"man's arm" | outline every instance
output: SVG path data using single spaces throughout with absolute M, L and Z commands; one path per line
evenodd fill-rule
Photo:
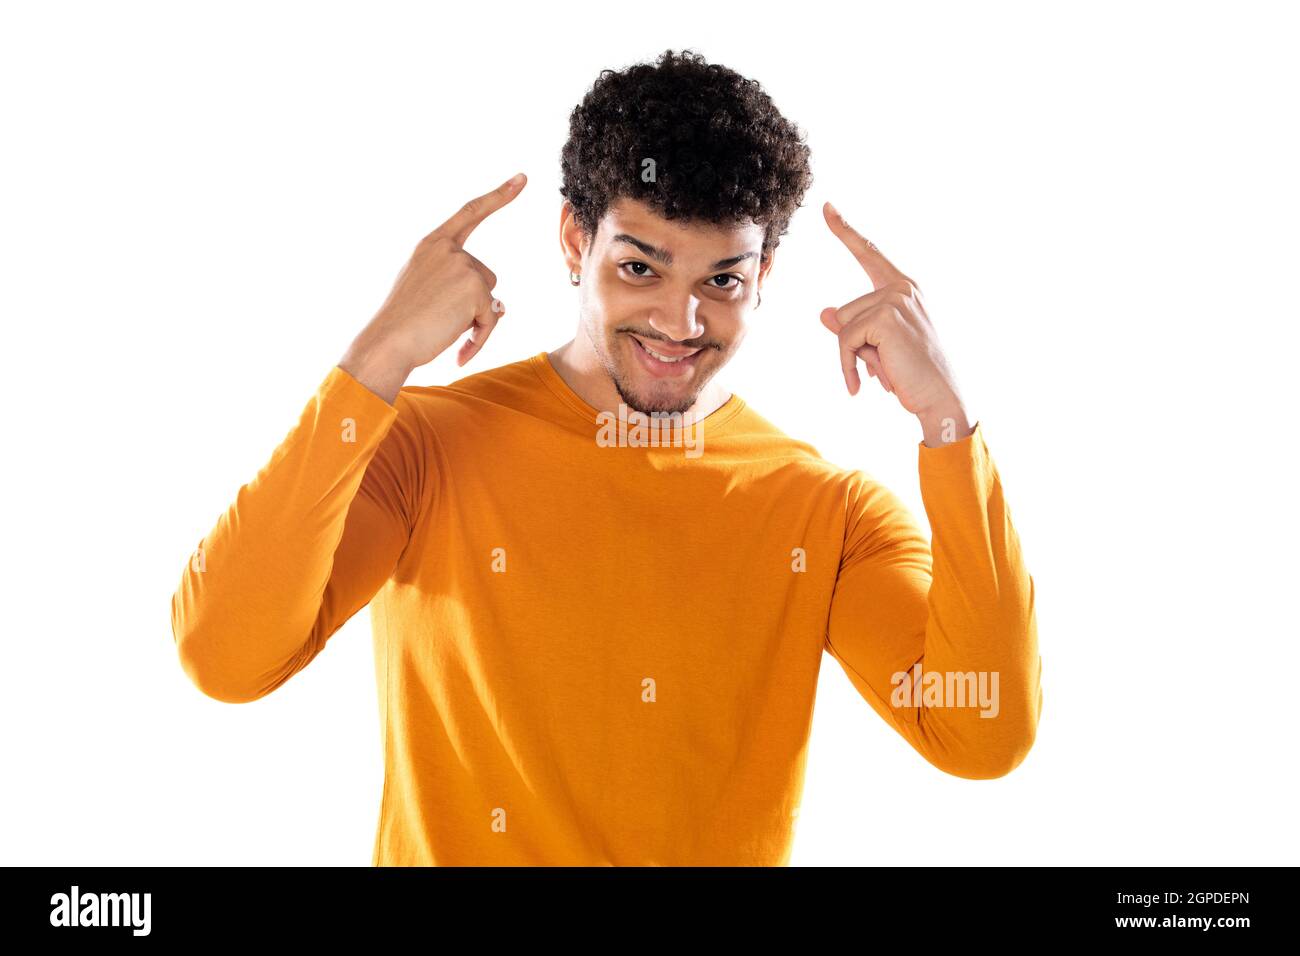
M 311 661 L 337 629 L 370 600 L 392 572 L 415 527 L 430 468 L 416 410 L 399 391 L 410 371 L 433 360 L 468 330 L 457 357 L 461 366 L 479 351 L 505 310 L 491 294 L 497 276 L 462 246 L 482 221 L 517 197 L 526 177 L 520 174 L 490 192 L 474 198 L 420 241 L 382 306 L 323 381 L 294 428 L 197 548 L 171 601 L 172 630 L 184 669 L 205 694 L 227 702 L 247 702 L 268 694 Z
M 1034 742 L 1042 704 L 1033 581 L 1026 568 L 996 470 L 978 423 L 967 437 L 935 446 L 919 445 L 920 486 L 933 537 L 929 545 L 915 520 L 895 494 L 869 479 L 856 483 L 849 501 L 849 524 L 831 608 L 826 647 L 868 703 L 935 767 L 959 777 L 980 779 L 1004 776 L 1021 763 Z
M 172 628 L 182 667 L 204 694 L 226 702 L 249 702 L 271 693 L 320 653 L 329 637 L 370 600 L 392 572 L 412 533 L 425 481 L 426 453 L 414 407 L 400 394 L 392 405 L 337 365 L 326 376 L 295 425 L 254 478 L 240 488 L 234 502 L 200 542 L 185 569 L 171 603 Z
M 836 337 L 843 375 L 851 396 L 861 387 L 857 361 L 920 422 L 924 437 L 919 449 L 920 486 L 932 533 L 934 552 L 899 499 L 877 483 L 860 481 L 848 500 L 846 535 L 825 644 L 866 699 L 929 762 L 951 774 L 973 778 L 999 777 L 1017 767 L 1033 744 L 1041 709 L 1040 672 L 1032 579 L 1025 568 L 997 473 L 977 423 L 970 425 L 954 378 L 923 303 L 920 288 L 827 202 L 822 209 L 827 225 L 858 261 L 872 283 L 872 290 L 839 307 L 822 310 L 821 321 Z

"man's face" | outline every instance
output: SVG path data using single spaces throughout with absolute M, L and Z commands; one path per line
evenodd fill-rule
M 627 407 L 649 414 L 689 411 L 708 381 L 729 361 L 744 339 L 746 314 L 754 307 L 757 288 L 772 261 L 760 262 L 763 228 L 756 224 L 722 227 L 665 220 L 639 201 L 622 198 L 612 205 L 598 226 L 594 242 L 577 232 L 581 245 L 581 326 L 594 352 Z

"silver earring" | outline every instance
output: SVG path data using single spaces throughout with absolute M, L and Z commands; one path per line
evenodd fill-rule
M 577 274 L 571 271 L 569 274 L 571 285 L 576 286 L 580 284 L 581 278 L 580 274 Z
M 761 307 L 761 289 L 757 293 L 757 302 L 755 308 Z

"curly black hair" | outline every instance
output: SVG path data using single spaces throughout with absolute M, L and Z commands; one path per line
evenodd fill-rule
M 718 225 L 757 224 L 764 227 L 763 260 L 776 248 L 811 181 L 809 150 L 798 127 L 783 117 L 759 84 L 688 49 L 676 54 L 669 48 L 654 64 L 640 63 L 619 72 L 605 68 L 570 116 L 570 135 L 561 152 L 562 179 L 561 194 L 570 203 L 579 226 L 589 238 L 612 203 L 622 196 L 644 202 L 665 218 Z

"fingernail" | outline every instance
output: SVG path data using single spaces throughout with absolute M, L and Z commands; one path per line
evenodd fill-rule
M 523 173 L 518 173 L 507 181 L 507 185 L 514 187 L 523 183 L 525 177 Z
M 838 218 L 843 218 L 839 212 L 835 206 L 831 203 L 827 201 L 827 205 L 832 215 Z

